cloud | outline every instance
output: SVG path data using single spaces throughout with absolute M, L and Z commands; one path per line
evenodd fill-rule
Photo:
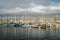
M 60 13 L 60 7 L 58 7 L 52 6 L 54 7 L 50 6 L 46 6 L 48 7 L 40 5 L 32 8 L 22 8 L 18 7 L 11 9 L 4 9 L 0 12 L 3 13 L 23 13 L 21 12 L 28 13 L 26 12 L 31 13 L 40 13 L 41 15 L 41 13 L 45 14 L 48 13 L 46 14 L 55 13 Z
M 52 13 L 60 13 L 60 0 L 0 0 L 0 13 L 23 13 L 21 12 L 28 13 L 40 13 L 41 14 L 42 13 L 44 14 L 49 13 L 47 14 Z
M 25 11 L 26 10 L 18 7 L 17 8 L 9 9 L 2 9 L 2 12 L 0 13 L 16 13 Z
M 48 6 L 53 5 L 58 5 L 56 4 L 60 3 L 60 0 L 0 0 L 0 7 L 7 8 L 15 8 L 16 7 L 27 8 L 31 7 L 33 4 L 35 7 L 35 4 L 38 5 Z

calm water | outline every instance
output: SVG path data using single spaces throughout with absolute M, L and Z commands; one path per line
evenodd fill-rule
M 45 29 L 37 28 L 27 28 L 15 27 L 0 27 L 0 40 L 60 40 L 60 28 L 49 28 Z

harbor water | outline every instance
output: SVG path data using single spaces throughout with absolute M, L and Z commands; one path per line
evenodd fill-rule
M 15 27 L 0 27 L 0 40 L 60 40 L 60 28 L 48 28 L 44 29 L 40 28 L 27 28 Z

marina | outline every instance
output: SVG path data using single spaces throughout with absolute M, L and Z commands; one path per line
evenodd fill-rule
M 0 0 L 0 40 L 60 40 L 60 0 Z
M 43 19 L 37 20 L 39 19 L 35 20 L 7 20 L 9 21 L 5 20 L 0 20 L 0 26 L 2 26 L 13 27 L 13 26 L 16 27 L 22 27 L 27 28 L 25 27 L 32 28 L 43 28 L 54 27 L 58 28 L 57 27 L 59 28 L 60 26 L 60 20 L 58 18 L 57 20 L 53 19 Z
M 29 19 L 25 17 L 22 17 L 22 20 L 19 16 L 19 18 L 16 16 L 13 17 L 15 18 L 11 17 L 11 20 L 9 16 L 8 17 L 7 16 L 5 20 L 5 16 L 1 16 L 3 17 L 0 16 L 0 38 L 2 40 L 60 40 L 60 34 L 59 36 L 60 32 L 60 20 L 57 16 L 57 18 L 39 18 L 37 17 L 33 19 Z M 2 19 L 1 20 L 1 18 L 2 18 Z M 12 20 L 12 18 L 13 18 L 13 19 Z M 18 19 L 17 20 L 17 18 L 18 18 Z

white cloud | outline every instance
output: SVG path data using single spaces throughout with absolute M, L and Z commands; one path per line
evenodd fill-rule
M 46 11 L 42 9 L 44 9 L 46 8 L 42 6 L 38 6 L 33 8 L 28 8 L 29 11 L 34 12 L 38 12 L 36 13 L 40 12 L 38 13 L 42 12 L 41 13 Z
M 2 10 L 2 13 L 16 13 L 25 11 L 26 10 L 18 7 L 16 8 L 10 9 L 6 9 Z
M 52 7 L 39 5 L 40 6 L 38 6 L 31 8 L 23 8 L 17 7 L 12 9 L 8 9 L 4 10 L 6 9 L 2 10 L 2 13 L 16 13 L 23 12 L 36 13 L 45 13 L 43 14 L 48 13 L 60 13 L 60 7 L 58 7 L 52 6 Z

